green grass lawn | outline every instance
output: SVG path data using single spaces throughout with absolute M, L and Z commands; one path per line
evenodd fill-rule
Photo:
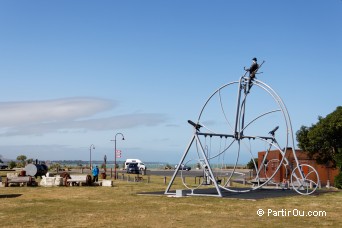
M 309 227 L 328 226 L 339 227 L 342 221 L 342 191 L 312 196 L 295 196 L 254 201 L 213 197 L 185 197 L 179 198 L 163 196 L 137 195 L 137 192 L 164 191 L 166 187 L 162 177 L 151 177 L 151 183 L 136 183 L 124 181 L 115 181 L 115 187 L 16 187 L 0 188 L 0 227 L 188 227 L 246 227 L 285 226 L 292 227 L 296 226 Z M 300 212 L 319 211 L 326 211 L 326 216 L 313 217 L 305 216 L 282 216 L 267 215 L 268 210 L 279 211 L 284 210 L 293 212 L 294 208 Z M 265 215 L 261 217 L 257 215 L 257 209 L 264 209 Z M 10 198 L 16 194 L 20 196 Z

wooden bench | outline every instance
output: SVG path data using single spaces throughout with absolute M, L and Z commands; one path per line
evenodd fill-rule
M 82 186 L 83 185 L 88 185 L 88 186 L 92 184 L 92 180 L 90 175 L 70 175 L 71 179 L 67 179 L 66 181 L 66 185 L 67 184 L 71 186 L 76 185 Z
M 28 186 L 35 186 L 36 184 L 35 179 L 33 177 L 27 176 L 19 176 L 17 177 L 7 177 L 7 178 L 5 182 L 5 187 L 8 187 L 10 183 L 17 183 L 22 184 Z

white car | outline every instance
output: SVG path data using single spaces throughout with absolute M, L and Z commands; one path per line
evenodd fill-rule
M 139 170 L 146 170 L 146 166 L 145 165 L 141 160 L 137 159 L 127 159 L 125 162 L 125 169 L 127 170 L 129 164 L 132 163 L 137 163 L 139 168 Z

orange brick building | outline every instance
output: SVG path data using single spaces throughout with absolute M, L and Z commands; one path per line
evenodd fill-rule
M 307 154 L 301 150 L 296 150 L 296 155 L 300 164 L 306 164 L 310 165 L 315 168 L 319 176 L 322 186 L 326 185 L 329 179 L 330 185 L 334 185 L 334 177 L 339 174 L 339 170 L 325 165 L 321 165 L 317 164 L 315 160 L 309 158 Z M 273 150 L 268 152 L 265 162 L 264 168 L 261 169 L 259 176 L 262 178 L 268 178 L 272 176 L 280 164 L 282 157 L 281 153 L 277 150 Z M 291 179 L 291 168 L 296 168 L 296 163 L 293 155 L 292 148 L 288 148 L 285 155 L 289 162 L 289 166 L 282 164 L 278 171 L 273 178 L 273 182 L 281 182 L 285 179 Z M 258 164 L 259 168 L 263 160 L 265 155 L 266 155 L 266 151 L 262 151 L 258 153 Z M 308 167 L 303 166 L 303 171 L 305 175 L 309 172 Z M 318 180 L 312 180 L 316 182 Z

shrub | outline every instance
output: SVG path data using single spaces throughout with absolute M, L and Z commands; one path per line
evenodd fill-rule
M 16 162 L 12 161 L 11 160 L 8 164 L 9 168 L 12 169 L 17 166 Z
M 334 180 L 334 184 L 336 188 L 342 189 L 342 173 L 340 170 L 340 173 L 336 176 L 335 176 Z
M 53 170 L 59 168 L 60 170 L 61 166 L 59 163 L 54 163 L 49 166 L 49 170 Z
M 167 164 L 166 165 L 164 168 L 165 169 L 172 169 L 171 165 Z

